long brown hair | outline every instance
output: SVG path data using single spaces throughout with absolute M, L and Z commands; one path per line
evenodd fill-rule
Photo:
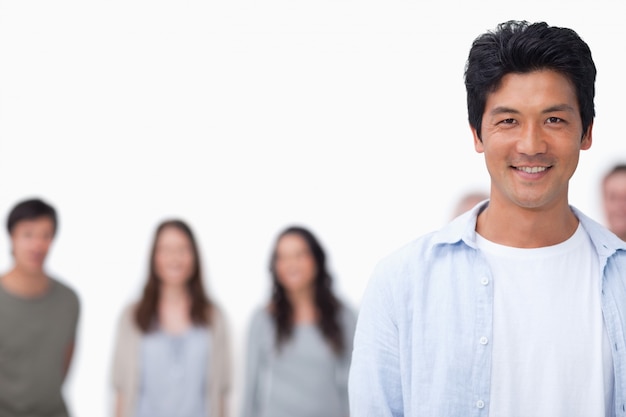
M 158 304 L 160 296 L 161 282 L 156 272 L 155 261 L 158 240 L 162 231 L 168 228 L 174 228 L 184 233 L 190 241 L 194 260 L 193 271 L 187 283 L 187 287 L 191 300 L 190 316 L 192 323 L 202 325 L 210 325 L 210 308 L 212 304 L 204 289 L 199 253 L 195 238 L 189 226 L 182 220 L 174 219 L 161 222 L 155 233 L 151 252 L 148 278 L 144 288 L 142 297 L 138 304 L 135 314 L 136 321 L 140 329 L 145 333 L 154 329 L 154 325 L 158 320 Z
M 332 279 L 326 268 L 326 256 L 321 246 L 313 234 L 307 229 L 300 227 L 289 227 L 280 234 L 276 241 L 270 263 L 270 270 L 273 280 L 273 289 L 270 312 L 276 325 L 276 344 L 278 348 L 291 337 L 294 324 L 294 318 L 293 307 L 287 296 L 285 288 L 279 281 L 276 271 L 277 247 L 281 238 L 289 234 L 301 236 L 307 244 L 316 264 L 316 276 L 314 282 L 314 301 L 319 317 L 317 325 L 326 340 L 336 354 L 341 354 L 345 348 L 341 326 L 339 322 L 339 315 L 341 304 L 332 291 Z

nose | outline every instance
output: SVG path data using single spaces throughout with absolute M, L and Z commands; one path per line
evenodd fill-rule
M 521 129 L 520 134 L 517 140 L 517 151 L 522 154 L 531 155 L 544 154 L 547 150 L 547 144 L 544 137 L 544 133 L 540 126 L 533 123 L 528 123 Z

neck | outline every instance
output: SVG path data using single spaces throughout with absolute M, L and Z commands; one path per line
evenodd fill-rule
M 191 312 L 191 298 L 187 290 L 185 285 L 172 285 L 162 284 L 160 294 L 158 313 L 159 324 L 162 330 L 171 334 L 180 334 L 186 331 L 192 325 Z
M 15 295 L 26 298 L 35 297 L 42 295 L 49 289 L 49 279 L 43 270 L 37 271 L 31 271 L 25 270 L 16 265 L 15 267 L 2 278 L 0 282 L 3 287 L 9 292 Z
M 523 208 L 518 206 L 510 207 L 504 207 L 496 201 L 490 201 L 488 207 L 479 215 L 476 226 L 476 232 L 490 241 L 507 246 L 522 248 L 535 248 L 555 245 L 564 241 L 571 237 L 578 226 L 578 220 L 566 202 L 547 209 L 538 210 Z
M 185 285 L 173 285 L 161 284 L 160 293 L 160 298 L 161 302 L 170 303 L 176 303 L 187 302 L 189 298 L 189 294 Z
M 308 288 L 286 294 L 292 306 L 294 315 L 294 321 L 297 323 L 305 323 L 315 322 L 317 318 L 317 310 L 314 298 L 314 288 Z

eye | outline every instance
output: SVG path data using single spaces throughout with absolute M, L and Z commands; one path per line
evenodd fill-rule
M 564 120 L 558 117 L 550 117 L 545 121 L 549 124 L 553 124 L 560 123 L 564 122 Z
M 512 118 L 508 118 L 499 122 L 500 124 L 504 124 L 508 125 L 515 124 L 516 122 L 516 120 Z

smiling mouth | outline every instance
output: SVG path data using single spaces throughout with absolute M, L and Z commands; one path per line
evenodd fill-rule
M 513 167 L 518 170 L 526 173 L 533 174 L 543 172 L 550 168 L 551 167 L 540 167 L 537 166 L 533 167 Z

